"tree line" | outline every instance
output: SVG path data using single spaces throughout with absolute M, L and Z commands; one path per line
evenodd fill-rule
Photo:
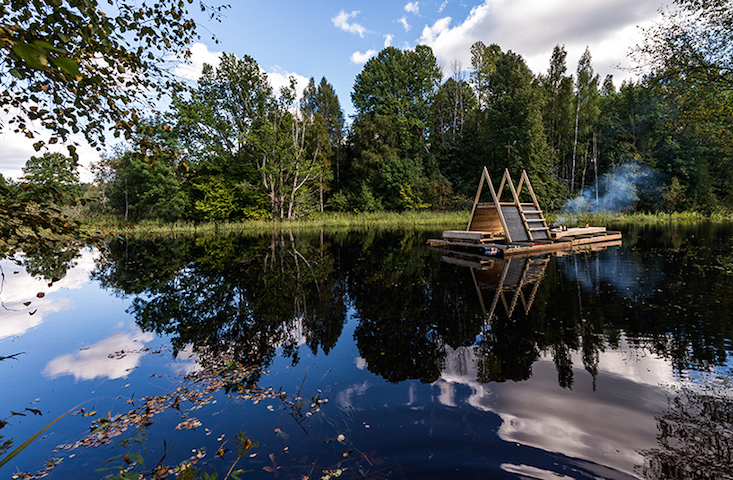
M 126 131 L 128 146 L 107 152 L 95 168 L 96 186 L 86 188 L 89 205 L 84 214 L 116 214 L 130 221 L 147 219 L 211 221 L 301 217 L 324 211 L 441 210 L 466 208 L 471 203 L 483 165 L 496 178 L 507 168 L 515 175 L 525 169 L 545 210 L 559 210 L 567 200 L 592 188 L 596 198 L 615 186 L 611 181 L 622 170 L 638 173 L 627 191 L 629 209 L 648 211 L 698 210 L 707 212 L 731 208 L 731 80 L 724 53 L 730 43 L 731 17 L 721 0 L 682 1 L 636 50 L 639 65 L 649 67 L 639 81 L 624 80 L 618 88 L 610 75 L 602 79 L 594 72 L 590 50 L 585 51 L 572 72 L 564 45 L 554 47 L 546 72 L 534 75 L 520 54 L 480 42 L 472 44 L 470 69 L 454 63 L 448 76 L 428 45 L 410 49 L 387 47 L 368 61 L 355 79 L 350 98 L 356 111 L 348 125 L 334 88 L 326 79 L 311 79 L 302 94 L 291 77 L 290 85 L 276 93 L 254 58 L 225 54 L 217 67 L 206 65 L 196 85 L 188 91 L 176 89 L 169 110 L 138 120 L 135 129 Z M 47 154 L 29 160 L 22 182 L 40 181 L 39 165 L 53 163 Z

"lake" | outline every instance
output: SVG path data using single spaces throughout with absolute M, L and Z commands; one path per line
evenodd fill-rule
M 190 478 L 216 474 L 218 479 L 447 478 L 596 479 L 733 478 L 733 400 L 730 369 L 733 332 L 733 225 L 701 223 L 671 226 L 614 226 L 623 232 L 623 245 L 568 255 L 468 262 L 427 248 L 426 239 L 440 237 L 440 232 L 384 231 L 186 238 L 116 239 L 97 246 L 3 259 L 0 320 L 0 459 L 47 426 L 37 438 L 0 469 L 4 478 L 97 478 L 144 473 L 145 478 Z

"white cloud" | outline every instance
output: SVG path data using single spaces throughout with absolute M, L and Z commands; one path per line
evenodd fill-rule
M 412 13 L 418 15 L 419 13 L 419 2 L 415 1 L 417 2 L 412 2 L 408 3 L 404 6 L 404 10 L 410 13 Z
M 355 384 L 337 393 L 336 402 L 341 408 L 348 409 L 354 408 L 352 401 L 354 396 L 361 396 L 365 395 L 370 386 L 368 382 L 366 381 L 361 384 Z
M 179 77 L 195 81 L 201 77 L 203 65 L 208 64 L 216 68 L 220 63 L 223 52 L 213 52 L 209 51 L 207 46 L 202 43 L 196 42 L 191 48 L 191 57 L 188 63 L 182 63 L 176 66 L 175 73 Z
M 106 377 L 110 379 L 125 377 L 132 370 L 138 367 L 142 358 L 147 353 L 143 351 L 145 343 L 152 341 L 155 337 L 152 333 L 144 333 L 140 331 L 135 333 L 117 334 L 71 354 L 62 355 L 55 358 L 48 363 L 42 372 L 46 375 L 52 377 L 71 374 L 77 380 L 90 380 L 100 377 Z
M 452 17 L 445 17 L 436 21 L 432 26 L 425 26 L 420 39 L 420 43 L 427 44 L 431 44 L 435 42 L 436 38 L 449 31 L 449 27 L 452 20 Z
M 363 38 L 364 34 L 369 32 L 368 30 L 360 24 L 356 23 L 349 23 L 349 19 L 354 17 L 360 13 L 360 11 L 352 11 L 351 13 L 347 13 L 343 10 L 341 10 L 338 15 L 337 15 L 331 19 L 335 27 L 347 32 L 357 34 Z
M 407 22 L 406 16 L 405 18 L 404 16 L 398 20 L 403 26 L 403 27 L 406 32 L 410 30 L 411 29 L 411 25 Z
M 392 34 L 388 34 L 384 35 L 384 39 L 385 37 L 384 46 L 385 48 L 391 46 L 394 38 L 394 35 Z
M 438 10 L 439 14 L 440 13 L 447 7 L 449 0 L 445 0 L 440 6 Z
M 375 49 L 371 49 L 363 53 L 358 51 L 353 53 L 350 57 L 351 61 L 356 64 L 362 64 L 366 63 L 369 59 L 378 53 Z
M 486 0 L 481 4 L 473 7 L 465 19 L 451 28 L 443 18 L 424 28 L 419 42 L 431 46 L 439 60 L 448 65 L 456 59 L 463 65 L 470 65 L 470 46 L 478 40 L 487 44 L 496 43 L 504 50 L 511 50 L 520 54 L 535 73 L 543 73 L 548 69 L 550 56 L 555 45 L 565 45 L 568 54 L 567 59 L 568 73 L 573 73 L 578 60 L 587 46 L 591 48 L 594 70 L 602 76 L 610 73 L 619 78 L 632 77 L 628 72 L 619 70 L 615 66 L 629 63 L 626 57 L 629 51 L 641 38 L 640 29 L 636 26 L 642 27 L 659 18 L 658 8 L 669 0 L 601 0 L 579 3 L 573 0 Z

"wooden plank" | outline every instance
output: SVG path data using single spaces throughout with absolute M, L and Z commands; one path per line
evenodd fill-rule
M 552 238 L 558 239 L 563 237 L 583 235 L 586 234 L 596 234 L 606 232 L 606 227 L 575 227 L 573 228 L 569 228 L 566 230 L 560 230 L 554 229 L 550 230 L 550 234 Z
M 490 232 L 496 235 L 503 234 L 504 230 L 497 209 L 494 208 L 490 209 L 478 209 L 474 211 L 474 216 L 469 227 L 469 231 L 477 231 Z
M 451 239 L 466 240 L 474 242 L 479 242 L 486 239 L 493 239 L 494 235 L 492 232 L 482 231 L 462 231 L 453 230 L 449 231 L 444 231 L 441 236 L 445 239 Z

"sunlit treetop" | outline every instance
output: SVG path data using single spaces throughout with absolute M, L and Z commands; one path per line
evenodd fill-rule
M 40 138 L 41 128 L 49 129 L 51 135 L 48 143 L 66 142 L 71 134 L 81 134 L 92 146 L 104 145 L 106 129 L 111 128 L 116 136 L 130 137 L 141 115 L 141 109 L 163 96 L 180 90 L 184 87 L 172 73 L 173 64 L 190 58 L 189 46 L 199 38 L 197 26 L 187 9 L 195 0 L 165 0 L 143 1 L 121 0 L 3 0 L 0 4 L 0 107 L 0 132 L 13 131 L 37 140 L 34 146 L 38 151 L 46 142 Z M 223 6 L 212 7 L 198 0 L 198 8 L 213 19 L 218 19 Z M 75 147 L 71 145 L 68 152 L 76 159 Z
M 634 53 L 641 73 L 650 73 L 658 76 L 661 80 L 676 79 L 730 90 L 733 85 L 733 2 L 729 0 L 674 0 L 676 8 L 663 12 L 663 20 L 645 31 L 645 41 L 637 47 Z

